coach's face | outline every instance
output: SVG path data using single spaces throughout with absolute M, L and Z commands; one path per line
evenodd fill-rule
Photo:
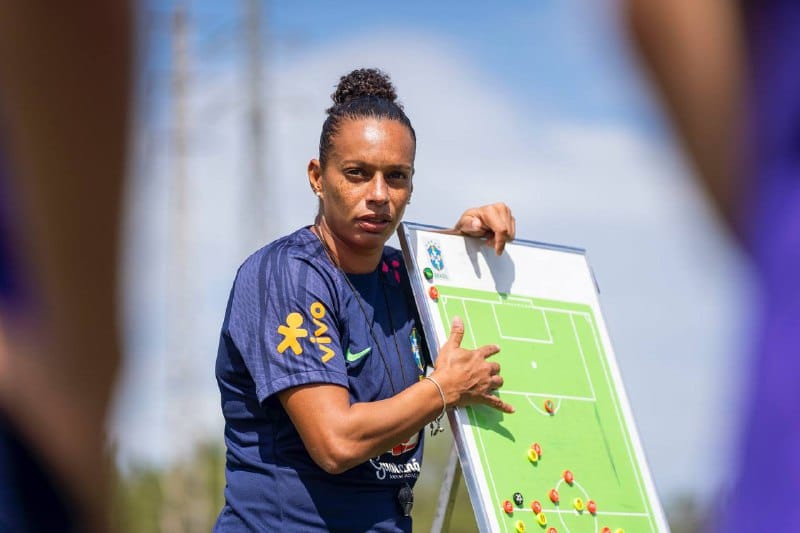
M 321 212 L 320 227 L 335 240 L 331 244 L 341 263 L 346 264 L 348 258 L 341 255 L 377 256 L 372 269 L 376 266 L 384 245 L 401 220 L 413 188 L 412 181 L 414 170 L 415 142 L 409 129 L 399 121 L 377 118 L 344 120 L 332 140 L 331 151 L 325 167 L 321 168 L 318 159 L 309 162 L 308 173 L 312 188 L 321 199 Z

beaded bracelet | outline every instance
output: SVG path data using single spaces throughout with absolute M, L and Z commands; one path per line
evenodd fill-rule
M 445 395 L 441 386 L 435 378 L 426 375 L 424 379 L 431 381 L 436 387 L 442 399 L 443 405 L 442 411 L 435 420 L 430 423 L 431 432 L 431 436 L 434 436 L 444 431 L 444 427 L 442 427 L 442 420 L 446 413 L 446 399 Z

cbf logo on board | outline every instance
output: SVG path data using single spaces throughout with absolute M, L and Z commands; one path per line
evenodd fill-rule
M 435 276 L 442 279 L 447 279 L 446 269 L 440 245 L 438 241 L 433 240 L 426 242 L 425 246 L 431 265 L 435 271 Z
M 435 269 L 438 271 L 444 271 L 444 263 L 442 257 L 440 245 L 437 241 L 428 241 L 426 244 L 426 249 L 433 267 Z

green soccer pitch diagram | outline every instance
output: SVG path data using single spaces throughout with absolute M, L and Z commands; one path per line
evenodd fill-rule
M 448 338 L 453 317 L 460 316 L 465 325 L 464 348 L 496 343 L 502 351 L 491 358 L 500 364 L 505 385 L 495 393 L 516 408 L 514 414 L 505 414 L 482 405 L 454 410 L 449 416 L 464 477 L 480 531 L 552 533 L 628 533 L 669 531 L 647 465 L 601 313 L 595 280 L 582 250 L 515 240 L 500 257 L 478 239 L 443 234 L 430 227 L 407 223 L 400 226 L 399 235 L 431 354 Z

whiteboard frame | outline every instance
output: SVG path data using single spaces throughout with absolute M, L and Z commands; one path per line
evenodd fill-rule
M 626 392 L 606 328 L 599 300 L 600 289 L 584 249 L 516 238 L 512 244 L 583 256 L 596 293 L 596 323 L 602 335 L 606 358 L 611 371 L 611 375 L 627 425 L 636 456 L 639 463 L 647 497 L 653 510 L 658 531 L 669 532 L 669 527 L 655 487 Z M 423 274 L 419 269 L 415 245 L 418 232 L 440 233 L 444 236 L 458 237 L 446 228 L 411 222 L 404 222 L 399 225 L 397 232 L 416 305 L 422 321 L 422 327 L 431 358 L 435 363 L 439 346 L 447 339 L 440 339 L 434 327 L 435 320 L 430 311 Z M 499 532 L 498 524 L 493 521 L 493 512 L 488 507 L 492 502 L 484 491 L 479 479 L 484 479 L 483 468 L 479 461 L 473 461 L 469 450 L 468 437 L 464 428 L 469 425 L 466 409 L 456 408 L 448 411 L 448 418 L 453 435 L 453 439 L 467 489 L 473 508 L 477 525 L 481 532 Z M 460 236 L 465 240 L 472 237 Z

